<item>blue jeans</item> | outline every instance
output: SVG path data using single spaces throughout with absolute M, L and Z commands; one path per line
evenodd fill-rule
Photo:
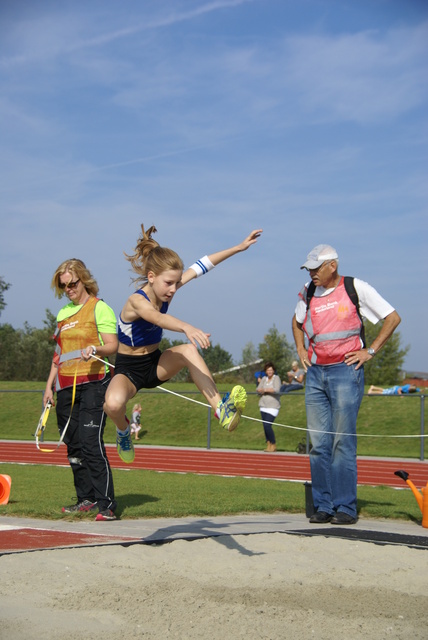
M 274 422 L 275 418 L 273 415 L 265 412 L 261 408 L 261 417 L 263 422 L 263 426 L 266 440 L 266 442 L 270 442 L 272 444 L 276 444 L 276 441 L 274 431 L 272 427 L 272 423 Z
M 291 383 L 287 385 L 282 385 L 280 388 L 280 392 L 285 393 L 287 393 L 298 390 L 302 390 L 304 388 L 303 384 L 297 383 Z
M 310 453 L 310 460 L 313 498 L 315 510 L 333 514 L 337 511 L 345 512 L 353 517 L 357 517 L 357 449 L 356 426 L 357 418 L 364 391 L 364 372 L 362 367 L 356 371 L 354 366 L 341 363 L 327 366 L 313 365 L 307 370 L 305 399 L 308 427 L 313 447 Z

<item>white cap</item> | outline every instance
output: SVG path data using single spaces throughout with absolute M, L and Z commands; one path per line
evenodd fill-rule
M 332 246 L 324 244 L 320 244 L 313 248 L 307 256 L 307 260 L 301 267 L 301 269 L 316 269 L 322 265 L 325 261 L 338 259 L 338 255 L 336 251 Z

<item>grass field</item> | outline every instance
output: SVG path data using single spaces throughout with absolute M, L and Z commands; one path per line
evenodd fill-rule
M 166 388 L 187 396 L 179 397 L 158 390 L 139 392 L 134 400 L 128 404 L 128 416 L 135 401 L 141 402 L 143 409 L 141 417 L 142 428 L 140 434 L 144 444 L 157 445 L 206 447 L 207 443 L 208 408 L 190 401 L 204 402 L 203 396 L 195 392 L 194 384 L 165 384 Z M 421 447 L 420 438 L 396 438 L 395 436 L 420 435 L 421 425 L 421 401 L 418 395 L 407 396 L 365 396 L 360 410 L 357 428 L 359 436 L 358 443 L 358 454 L 370 456 L 405 457 L 419 459 Z M 41 412 L 43 383 L 33 382 L 0 382 L 0 439 L 31 440 Z M 277 448 L 281 451 L 295 451 L 299 442 L 306 439 L 306 420 L 303 393 L 291 393 L 282 396 L 281 409 L 274 426 L 277 439 Z M 259 450 L 265 446 L 262 424 L 257 421 L 243 419 L 238 429 L 232 433 L 228 433 L 219 428 L 216 420 L 212 415 L 210 445 L 214 448 L 225 448 Z M 258 398 L 252 385 L 247 385 L 249 395 L 245 415 L 259 420 Z M 47 440 L 57 438 L 55 412 L 52 410 L 45 436 Z M 105 441 L 112 444 L 115 440 L 115 427 L 108 419 L 105 432 Z M 220 388 L 221 393 L 231 389 L 225 386 Z
M 246 513 L 305 512 L 304 486 L 300 483 L 253 479 L 161 473 L 131 469 L 113 471 L 119 515 L 123 518 L 205 516 Z M 421 426 L 420 397 L 385 397 L 364 397 L 358 421 L 358 455 L 420 458 L 420 438 L 397 439 L 390 436 L 419 434 Z M 153 393 L 141 392 L 136 398 L 142 405 L 142 444 L 203 447 L 207 445 L 208 408 L 157 390 Z M 0 507 L 0 513 L 25 517 L 62 518 L 61 506 L 75 502 L 71 469 L 2 463 L 0 472 L 12 476 L 12 493 L 8 505 Z M 43 383 L 0 382 L 0 439 L 31 440 L 41 412 Z M 358 507 L 360 516 L 421 520 L 420 510 L 410 491 L 379 487 L 358 487 Z M 297 444 L 306 438 L 304 399 L 303 394 L 289 394 L 282 397 L 282 407 L 275 426 L 278 450 L 295 451 Z M 216 420 L 212 417 L 211 432 L 211 447 L 256 450 L 264 448 L 262 423 L 244 419 L 236 432 L 228 433 L 219 428 Z M 166 387 L 193 400 L 204 402 L 193 385 L 180 383 Z M 260 419 L 257 396 L 250 393 L 245 415 Z M 46 440 L 58 439 L 55 415 L 52 411 L 46 432 Z M 115 439 L 114 425 L 108 420 L 104 439 L 111 444 Z M 94 514 L 80 515 L 76 518 L 92 518 Z M 246 391 L 253 392 L 254 388 L 249 385 Z M 279 424 L 289 425 L 298 429 L 288 428 Z M 128 416 L 132 407 L 132 401 L 128 407 Z M 364 437 L 369 434 L 381 437 Z M 220 387 L 221 392 L 229 389 Z
M 238 514 L 287 512 L 305 513 L 305 489 L 302 483 L 242 478 L 228 478 L 190 474 L 162 473 L 131 468 L 127 470 L 114 470 L 113 474 L 118 505 L 117 515 L 122 518 L 184 517 L 188 516 L 209 517 Z M 71 471 L 67 468 L 13 464 L 0 464 L 0 472 L 12 476 L 11 498 L 8 504 L 0 507 L 0 515 L 4 514 L 22 517 L 34 517 L 52 519 L 94 519 L 94 513 L 64 516 L 60 507 L 76 502 Z M 421 513 L 410 490 L 398 490 L 386 487 L 363 487 L 358 488 L 358 508 L 360 517 L 391 518 L 417 521 L 421 519 Z

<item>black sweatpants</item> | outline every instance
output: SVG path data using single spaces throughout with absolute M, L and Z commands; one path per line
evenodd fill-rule
M 103 440 L 106 416 L 103 410 L 104 399 L 109 379 L 101 381 L 91 382 L 77 386 L 71 419 L 64 438 L 67 449 L 68 458 L 73 474 L 77 497 L 77 501 L 88 500 L 98 503 L 99 512 L 108 509 L 115 510 L 116 505 L 112 475 Z M 56 408 L 58 427 L 61 434 L 70 415 L 73 388 L 71 387 L 62 390 L 57 393 Z

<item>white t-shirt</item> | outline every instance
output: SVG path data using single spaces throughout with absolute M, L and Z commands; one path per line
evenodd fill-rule
M 395 310 L 371 285 L 354 277 L 354 286 L 359 299 L 359 307 L 362 317 L 374 324 L 383 319 Z M 295 309 L 295 316 L 298 323 L 303 324 L 306 316 L 306 302 L 300 298 Z M 321 297 L 330 294 L 335 288 L 326 289 L 319 286 L 315 288 L 314 297 Z M 306 288 L 310 285 L 308 281 Z

